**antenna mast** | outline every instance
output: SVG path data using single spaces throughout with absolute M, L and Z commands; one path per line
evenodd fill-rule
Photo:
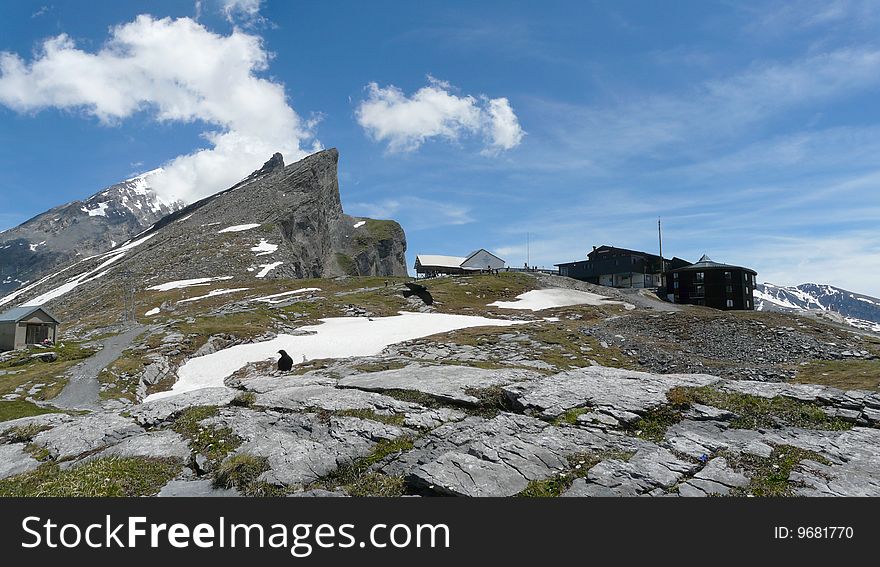
M 663 285 L 663 281 L 665 276 L 665 262 L 663 257 L 662 246 L 662 235 L 661 220 L 658 216 L 658 236 L 659 242 L 660 264 L 660 273 L 661 271 L 660 282 L 661 286 Z

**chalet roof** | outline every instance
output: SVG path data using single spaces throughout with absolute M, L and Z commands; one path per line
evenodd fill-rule
M 468 258 L 461 257 L 438 255 L 417 255 L 416 260 L 422 266 L 432 266 L 448 268 L 460 268 L 461 264 L 465 262 Z
M 700 271 L 708 269 L 716 269 L 741 270 L 755 274 L 758 274 L 753 270 L 748 268 L 716 262 L 704 254 L 699 261 L 691 265 L 676 269 L 671 272 L 692 271 Z
M 611 246 L 606 245 L 602 245 L 591 251 L 588 255 L 602 251 L 615 252 L 632 255 L 650 257 L 650 258 L 659 260 L 659 255 L 646 252 Z
M 476 250 L 471 253 L 464 259 L 462 263 L 466 262 L 474 256 L 480 252 L 484 252 L 502 262 L 505 262 L 505 260 L 483 248 Z
M 14 308 L 0 314 L 0 322 L 18 322 L 28 317 L 37 311 L 42 310 L 46 315 L 57 323 L 59 320 L 52 313 L 42 306 L 38 305 L 34 306 L 23 306 Z

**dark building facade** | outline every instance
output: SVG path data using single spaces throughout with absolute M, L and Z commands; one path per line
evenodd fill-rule
M 660 256 L 649 253 L 603 245 L 599 247 L 594 247 L 587 260 L 557 264 L 560 275 L 604 286 L 624 288 L 645 288 L 662 286 L 662 271 L 686 266 L 690 264 L 679 258 L 661 260 Z
M 670 270 L 666 275 L 667 296 L 672 302 L 705 306 L 725 310 L 751 310 L 755 309 L 753 297 L 757 272 L 748 268 L 718 263 L 713 261 L 705 255 L 696 264 Z

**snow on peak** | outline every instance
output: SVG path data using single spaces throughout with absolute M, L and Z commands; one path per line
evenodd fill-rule
M 220 230 L 219 229 L 218 234 L 222 233 L 239 232 L 250 230 L 261 225 L 257 223 L 256 224 L 252 223 L 253 224 L 234 225 Z
M 81 208 L 81 211 L 87 213 L 91 217 L 96 216 L 100 216 L 107 217 L 106 213 L 108 206 L 108 202 L 102 202 L 97 204 L 96 208 L 91 209 L 84 207 Z
M 204 299 L 227 294 L 248 290 L 250 288 L 223 288 L 219 289 L 213 290 L 206 294 L 195 297 L 184 299 L 177 302 L 178 304 L 198 301 Z
M 210 277 L 173 281 L 146 288 L 147 290 L 158 291 L 169 291 L 175 289 L 182 289 L 195 286 L 203 286 L 215 281 L 220 281 L 232 279 L 232 276 L 223 276 L 221 277 Z
M 279 261 L 274 263 L 258 265 L 262 270 L 255 276 L 258 278 L 263 278 L 276 268 L 284 263 Z
M 251 251 L 257 252 L 256 256 L 260 256 L 267 255 L 274 253 L 278 249 L 278 245 L 269 243 L 266 239 L 261 239 L 259 243 L 255 246 L 251 248 Z

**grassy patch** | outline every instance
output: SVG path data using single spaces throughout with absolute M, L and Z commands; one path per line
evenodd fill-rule
M 547 479 L 531 481 L 526 488 L 517 495 L 521 497 L 557 497 L 570 488 L 575 479 L 587 476 L 590 469 L 601 461 L 609 459 L 628 460 L 633 454 L 614 451 L 579 453 L 568 458 L 569 468 Z
M 186 409 L 175 421 L 171 428 L 188 440 L 190 446 L 194 453 L 204 455 L 216 467 L 227 455 L 241 445 L 242 440 L 234 434 L 230 428 L 217 428 L 199 424 L 204 420 L 216 416 L 219 412 L 217 406 L 199 406 Z
M 351 497 L 392 497 L 405 495 L 406 490 L 406 484 L 403 478 L 398 476 L 390 476 L 382 473 L 370 472 L 355 480 L 355 481 L 345 486 L 345 490 Z
M 29 424 L 31 425 L 18 426 L 7 429 L 0 437 L 0 443 L 28 443 L 39 433 L 49 429 L 49 427 L 36 424 Z
M 2 400 L 0 403 L 0 422 L 5 421 L 49 413 L 58 413 L 62 411 L 58 409 L 50 407 L 39 406 L 31 402 L 23 400 L 14 400 L 10 401 Z
M 734 489 L 731 494 L 735 496 L 741 496 L 749 494 L 762 497 L 770 497 L 791 496 L 793 485 L 789 480 L 789 476 L 794 467 L 804 460 L 811 460 L 826 464 L 830 464 L 826 459 L 817 453 L 788 445 L 775 446 L 772 453 L 768 458 L 745 454 L 724 454 L 728 461 L 733 467 L 744 471 L 750 479 L 749 487 Z
M 669 391 L 666 396 L 674 406 L 684 408 L 693 403 L 703 404 L 732 412 L 739 416 L 731 422 L 731 427 L 743 429 L 775 428 L 781 425 L 822 430 L 844 430 L 852 428 L 852 424 L 839 418 L 828 416 L 818 405 L 780 396 L 768 398 L 738 393 L 721 391 L 710 387 L 688 388 L 677 387 Z
M 814 360 L 803 366 L 799 367 L 794 381 L 800 383 L 818 384 L 835 387 L 843 390 L 858 389 L 880 391 L 880 360 Z
M 0 480 L 0 496 L 5 497 L 131 497 L 155 495 L 163 486 L 180 472 L 182 465 L 179 461 L 165 459 L 125 458 L 110 457 L 91 461 L 78 466 L 63 470 L 55 463 L 47 463 L 30 472 Z
M 259 457 L 246 454 L 238 454 L 228 458 L 220 465 L 215 475 L 214 486 L 228 489 L 235 488 L 244 494 L 249 495 L 252 486 L 257 487 L 257 480 L 259 476 L 270 469 L 267 457 Z M 260 483 L 259 488 L 264 489 Z
M 0 395 L 10 394 L 18 390 L 24 393 L 35 391 L 29 396 L 39 400 L 50 400 L 59 394 L 66 384 L 68 380 L 64 373 L 83 359 L 94 354 L 94 350 L 82 347 L 78 342 L 64 342 L 47 349 L 38 349 L 34 348 L 17 352 L 15 357 L 0 364 Z M 52 362 L 45 362 L 38 359 L 29 358 L 31 354 L 54 352 L 58 358 Z
M 344 417 L 352 417 L 370 420 L 390 425 L 401 426 L 404 424 L 405 417 L 400 414 L 383 415 L 369 409 L 349 409 L 330 412 L 323 411 L 319 412 L 319 416 L 327 415 L 326 419 L 329 419 L 329 416 Z
M 253 406 L 256 402 L 256 394 L 253 392 L 241 392 L 232 400 L 231 405 L 243 407 L 249 407 Z
M 641 418 L 628 425 L 627 429 L 635 435 L 640 438 L 656 442 L 662 441 L 668 428 L 682 420 L 682 412 L 676 407 L 664 405 L 649 410 L 643 414 Z
M 509 410 L 509 403 L 501 386 L 493 386 L 485 388 L 466 388 L 464 391 L 465 394 L 477 398 L 479 407 L 490 412 L 495 412 Z
M 592 408 L 572 408 L 555 418 L 552 422 L 553 425 L 558 426 L 565 424 L 572 425 L 576 425 L 579 416 L 586 413 L 590 412 Z
M 413 446 L 413 441 L 407 437 L 400 437 L 392 440 L 382 440 L 378 442 L 370 454 L 363 458 L 342 466 L 310 487 L 331 490 L 335 490 L 342 487 L 350 494 L 360 496 L 398 496 L 404 493 L 404 480 L 367 470 L 373 465 L 393 455 L 410 450 Z

